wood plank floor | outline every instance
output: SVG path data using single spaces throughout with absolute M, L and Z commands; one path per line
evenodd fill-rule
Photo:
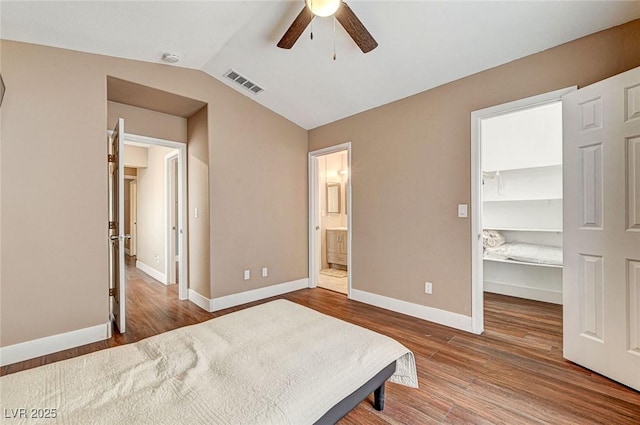
M 477 336 L 349 300 L 343 295 L 325 289 L 305 289 L 288 294 L 282 297 L 322 312 L 393 337 L 411 349 L 416 356 L 420 389 L 412 389 L 388 383 L 385 410 L 379 413 L 372 408 L 372 397 L 362 403 L 341 421 L 341 425 L 410 424 L 579 424 L 636 425 L 640 423 L 640 393 L 623 386 L 562 359 L 561 306 L 489 294 L 485 296 L 485 334 Z M 166 287 L 131 267 L 127 294 L 129 327 L 125 335 L 117 334 L 109 340 L 72 349 L 1 368 L 0 374 L 7 374 L 114 346 L 129 343 L 182 326 L 196 323 L 260 303 L 253 303 L 210 314 L 189 302 L 177 300 L 177 285 Z

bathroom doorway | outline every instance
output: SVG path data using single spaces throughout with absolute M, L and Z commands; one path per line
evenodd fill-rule
M 349 143 L 309 153 L 310 233 L 310 286 L 322 288 L 349 296 L 351 284 L 351 225 L 350 154 L 350 144 Z

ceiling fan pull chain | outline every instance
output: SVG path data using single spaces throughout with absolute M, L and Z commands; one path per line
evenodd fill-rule
M 333 25 L 333 60 L 335 61 L 337 56 L 336 55 L 336 18 L 334 14 Z

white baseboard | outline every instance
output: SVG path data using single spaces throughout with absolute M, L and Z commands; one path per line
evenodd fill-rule
M 164 284 L 167 285 L 167 279 L 165 274 L 160 272 L 153 268 L 138 260 L 136 260 L 136 267 L 145 273 Z
M 474 333 L 472 323 L 472 317 L 464 315 L 400 300 L 352 288 L 350 294 L 351 299 L 382 308 L 443 325 L 468 332 Z
M 41 338 L 0 348 L 0 366 L 3 366 L 64 350 L 108 339 L 111 332 L 111 323 L 106 323 L 87 328 L 77 330 L 69 332 Z
M 189 299 L 200 307 L 210 312 L 221 310 L 243 304 L 275 296 L 302 289 L 308 288 L 309 279 L 307 278 L 297 280 L 269 286 L 212 299 L 207 298 L 190 289 L 189 292 Z
M 484 291 L 487 292 L 511 296 L 528 299 L 540 301 L 557 304 L 563 304 L 563 297 L 562 292 L 558 292 L 545 289 L 536 288 L 512 285 L 509 284 L 484 281 Z
M 207 311 L 211 312 L 211 306 L 212 300 L 207 298 L 190 288 L 189 287 L 188 294 L 188 299 L 195 304 L 201 308 Z

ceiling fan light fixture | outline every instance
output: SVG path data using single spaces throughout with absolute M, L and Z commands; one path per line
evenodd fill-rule
M 304 0 L 307 6 L 315 16 L 322 17 L 327 17 L 335 14 L 341 4 L 342 0 Z

